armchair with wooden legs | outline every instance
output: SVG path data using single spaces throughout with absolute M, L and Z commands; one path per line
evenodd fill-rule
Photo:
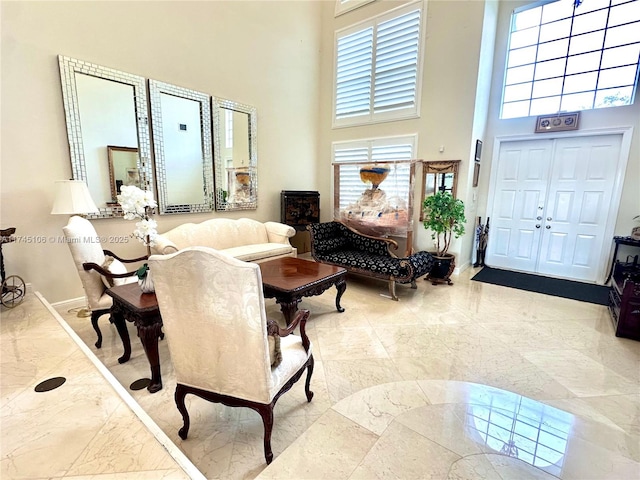
M 101 348 L 102 342 L 102 334 L 98 324 L 98 319 L 105 314 L 109 314 L 112 304 L 112 298 L 105 293 L 110 286 L 137 281 L 136 270 L 128 272 L 122 263 L 131 263 L 146 260 L 147 256 L 128 260 L 119 257 L 109 250 L 103 250 L 100 240 L 92 224 L 86 219 L 79 216 L 72 216 L 63 230 L 64 234 L 83 286 L 90 311 L 92 325 L 97 334 L 98 338 L 95 344 L 96 348 Z M 128 338 L 128 333 L 125 325 L 116 325 L 121 338 Z
M 301 310 L 286 330 L 266 317 L 261 274 L 258 264 L 244 262 L 213 249 L 205 247 L 190 247 L 169 255 L 152 255 L 148 261 L 153 276 L 156 295 L 166 334 L 177 383 L 175 394 L 176 405 L 183 418 L 183 425 L 178 434 L 186 440 L 190 426 L 190 419 L 185 403 L 186 394 L 193 394 L 209 401 L 235 407 L 248 407 L 260 414 L 264 428 L 264 453 L 267 464 L 272 461 L 271 436 L 274 420 L 273 410 L 278 398 L 292 387 L 307 369 L 305 388 L 306 400 L 310 402 L 314 394 L 309 390 L 314 363 L 310 342 L 305 331 L 309 311 Z M 299 336 L 292 333 L 299 327 Z

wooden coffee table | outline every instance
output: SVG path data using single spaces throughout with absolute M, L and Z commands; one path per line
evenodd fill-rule
M 129 283 L 124 285 L 114 286 L 105 292 L 114 299 L 111 309 L 111 315 L 122 340 L 124 348 L 124 355 L 118 359 L 119 363 L 123 363 L 129 360 L 131 353 L 131 344 L 125 321 L 132 321 L 137 328 L 138 334 L 151 368 L 151 380 L 147 388 L 150 393 L 154 393 L 162 389 L 162 383 L 158 347 L 158 338 L 164 338 L 162 331 L 162 321 L 155 293 L 143 293 L 137 283 Z
M 285 257 L 259 263 L 262 275 L 263 289 L 265 298 L 274 298 L 280 306 L 288 327 L 294 317 L 302 297 L 319 295 L 332 286 L 336 285 L 337 293 L 335 302 L 338 312 L 344 312 L 344 308 L 340 307 L 340 300 L 346 288 L 346 276 L 347 272 L 344 268 L 291 257 Z

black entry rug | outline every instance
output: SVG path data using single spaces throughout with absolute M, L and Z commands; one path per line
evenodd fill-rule
M 534 292 L 592 303 L 602 305 L 608 305 L 609 287 L 561 279 L 559 279 L 493 268 L 485 266 L 482 270 L 475 275 L 471 280 Z

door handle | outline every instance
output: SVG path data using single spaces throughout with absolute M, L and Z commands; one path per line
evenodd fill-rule
M 549 229 L 552 227 L 548 225 L 544 228 Z

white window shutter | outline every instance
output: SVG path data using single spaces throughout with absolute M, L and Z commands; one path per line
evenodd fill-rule
M 338 38 L 337 57 L 336 102 L 336 118 L 342 118 L 359 115 L 366 115 L 370 113 L 372 78 L 373 36 L 373 27 Z
M 419 32 L 420 22 L 420 9 L 396 18 L 382 23 L 378 26 L 376 38 L 376 45 L 374 105 L 373 109 L 375 113 L 416 106 L 416 89 L 418 65 Z

